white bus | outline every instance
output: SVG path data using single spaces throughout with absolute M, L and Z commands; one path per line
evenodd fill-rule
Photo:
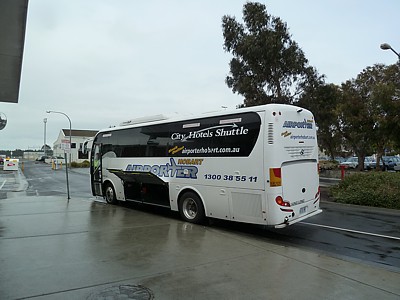
M 272 104 L 235 110 L 211 113 L 189 118 L 167 118 L 161 115 L 150 118 L 137 119 L 124 123 L 118 127 L 101 130 L 93 140 L 91 155 L 91 184 L 93 196 L 103 196 L 107 202 L 113 204 L 119 201 L 132 201 L 166 207 L 178 212 L 186 222 L 201 223 L 208 217 L 241 222 L 284 227 L 320 213 L 319 205 L 320 199 L 318 167 L 318 150 L 314 117 L 310 111 L 296 106 Z

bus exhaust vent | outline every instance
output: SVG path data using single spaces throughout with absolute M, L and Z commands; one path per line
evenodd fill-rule
M 274 124 L 272 123 L 268 123 L 268 134 L 267 138 L 268 140 L 268 144 L 274 144 Z
M 291 158 L 310 158 L 312 155 L 314 148 L 314 146 L 295 146 L 291 147 L 284 147 L 284 148 Z

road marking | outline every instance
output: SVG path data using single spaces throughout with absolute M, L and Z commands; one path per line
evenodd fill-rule
M 7 181 L 8 180 L 4 180 L 4 181 L 0 187 L 0 191 L 1 190 Z
M 349 232 L 354 233 L 368 235 L 378 237 L 391 239 L 396 240 L 400 240 L 400 237 L 389 236 L 366 232 L 354 230 L 342 228 L 330 226 L 318 224 L 303 222 L 298 222 L 302 224 L 325 228 L 332 229 L 336 230 Z

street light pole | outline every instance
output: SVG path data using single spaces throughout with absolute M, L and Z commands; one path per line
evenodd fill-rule
M 70 164 L 71 162 L 71 151 L 72 147 L 71 140 L 72 127 L 71 120 L 68 115 L 62 112 L 56 111 L 46 111 L 46 113 L 56 113 L 64 115 L 68 119 L 69 123 L 69 142 L 70 160 Z M 68 173 L 68 168 L 67 155 L 65 151 L 66 170 L 67 189 L 67 193 L 68 201 L 70 198 L 69 186 Z
M 389 44 L 385 43 L 384 43 L 380 45 L 380 48 L 383 50 L 390 50 L 396 54 L 399 60 L 400 63 L 400 54 L 392 48 Z
M 43 119 L 44 125 L 44 156 L 46 156 L 46 128 L 47 118 L 45 118 Z

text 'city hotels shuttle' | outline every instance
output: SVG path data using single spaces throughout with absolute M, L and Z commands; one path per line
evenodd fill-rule
M 194 223 L 200 223 L 207 217 L 243 222 L 283 227 L 320 213 L 319 205 L 320 199 L 318 169 L 318 150 L 314 117 L 308 110 L 288 105 L 270 104 L 237 110 L 212 113 L 190 118 L 167 118 L 162 115 L 129 121 L 119 127 L 106 129 L 99 132 L 93 141 L 91 156 L 91 182 L 93 195 L 104 197 L 109 204 L 119 201 L 133 201 L 166 207 L 179 212 L 184 220 Z

